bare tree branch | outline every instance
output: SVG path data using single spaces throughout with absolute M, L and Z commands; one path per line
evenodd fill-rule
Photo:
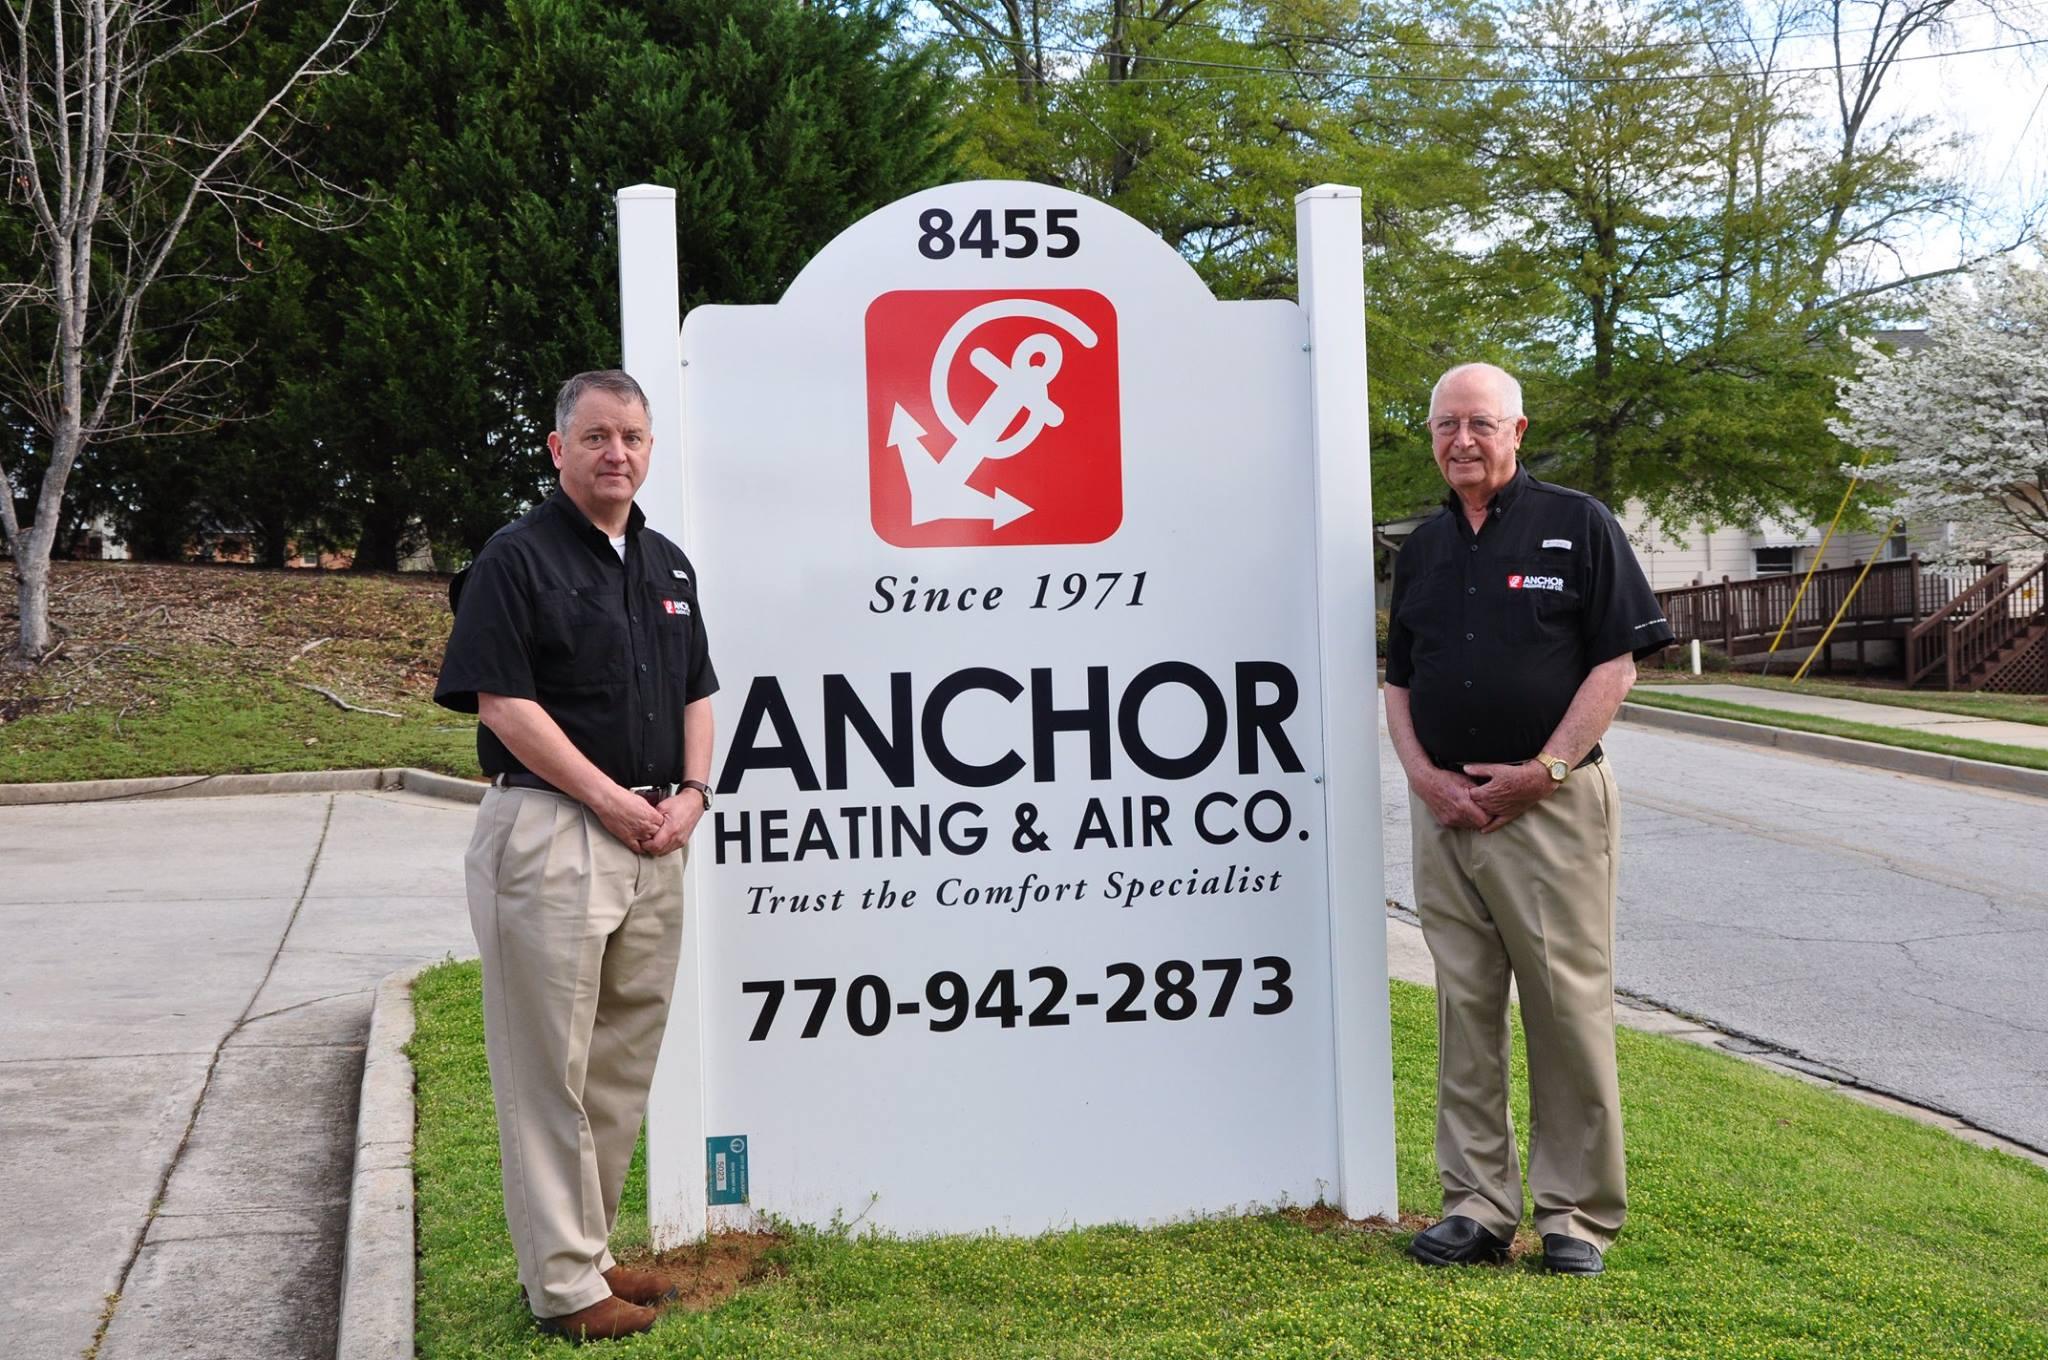
M 29 278 L 0 284 L 0 321 L 31 311 L 46 317 L 50 349 L 39 371 L 27 371 L 11 352 L 0 370 L 0 389 L 49 435 L 49 454 L 30 525 L 18 525 L 9 491 L 4 522 L 16 564 L 20 601 L 19 658 L 31 662 L 49 647 L 48 566 L 70 473 L 85 448 L 110 439 L 193 428 L 217 419 L 205 400 L 209 378 L 231 369 L 239 356 L 199 353 L 184 339 L 168 355 L 137 366 L 142 337 L 186 332 L 219 302 L 201 303 L 172 328 L 144 320 L 144 306 L 164 280 L 201 275 L 171 263 L 193 221 L 204 211 L 225 215 L 238 251 L 251 234 L 241 215 L 280 216 L 317 229 L 343 222 L 335 203 L 363 200 L 312 171 L 275 130 L 304 127 L 292 105 L 311 84 L 347 69 L 376 34 L 392 0 L 335 0 L 335 19 L 237 124 L 223 131 L 151 125 L 150 78 L 174 60 L 217 58 L 251 34 L 261 0 L 228 0 L 201 7 L 171 0 L 2 0 L 8 28 L 0 37 L 0 163 L 7 199 L 24 201 L 33 216 L 37 266 Z

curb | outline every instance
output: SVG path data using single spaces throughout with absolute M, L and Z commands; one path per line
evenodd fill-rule
M 1763 746 L 1846 763 L 2048 799 L 2048 771 L 2044 771 L 1742 721 L 1624 702 L 1617 717 L 1632 724 Z
M 127 800 L 237 796 L 288 793 L 400 790 L 472 804 L 480 802 L 488 784 L 414 768 L 386 768 L 378 769 L 185 776 L 0 785 L 0 807 Z
M 1736 1032 L 1722 1029 L 1701 1018 L 1666 1008 L 1648 997 L 1616 991 L 1615 1022 L 1619 1026 L 1680 1041 L 1760 1066 L 1861 1103 L 1949 1133 L 1961 1141 L 2007 1154 L 2048 1170 L 2048 1154 L 1991 1132 L 1936 1107 L 1921 1105 L 1855 1081 L 1846 1074 L 1837 1076 L 1787 1050 Z M 1420 942 L 1420 928 L 1411 908 L 1390 902 L 1388 912 L 1390 977 L 1435 989 L 1434 966 Z M 1397 965 L 1395 958 L 1396 927 L 1411 937 L 1407 968 Z
M 405 1049 L 414 1031 L 412 983 L 428 964 L 392 972 L 379 983 L 366 1047 L 347 1225 L 335 1360 L 412 1360 L 414 1349 L 415 1258 L 413 1160 L 414 1126 L 414 1073 Z

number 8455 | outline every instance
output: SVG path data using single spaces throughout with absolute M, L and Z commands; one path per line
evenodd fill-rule
M 920 214 L 919 251 L 927 258 L 937 260 L 948 258 L 958 250 L 975 252 L 987 260 L 999 251 L 1008 258 L 1026 258 L 1041 251 L 1049 258 L 1068 258 L 1078 251 L 1081 239 L 1073 223 L 1079 214 L 1076 208 L 1057 208 L 1044 210 L 1042 236 L 1038 224 L 1040 212 L 1033 208 L 1003 210 L 1001 236 L 997 235 L 994 209 L 973 210 L 957 237 L 953 233 L 955 218 L 948 209 L 934 207 Z

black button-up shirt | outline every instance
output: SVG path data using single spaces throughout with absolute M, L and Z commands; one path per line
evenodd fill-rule
M 719 686 L 710 661 L 694 570 L 680 548 L 649 528 L 637 505 L 630 510 L 623 561 L 607 537 L 559 490 L 534 510 L 495 533 L 473 564 L 450 585 L 455 618 L 434 700 L 458 712 L 476 713 L 479 693 L 534 700 L 551 716 L 581 753 L 613 780 L 626 787 L 678 782 L 683 778 L 682 713 L 685 704 L 713 693 Z M 487 726 L 478 726 L 478 756 L 487 776 L 526 770 Z
M 1527 760 L 1542 751 L 1591 668 L 1626 652 L 1642 658 L 1668 644 L 1674 635 L 1620 528 L 1608 509 L 1590 496 L 1534 479 L 1520 467 L 1495 497 L 1480 532 L 1473 532 L 1455 493 L 1408 537 L 1397 558 L 1388 632 L 1386 682 L 1409 690 L 1411 719 L 1424 750 L 1440 766 Z

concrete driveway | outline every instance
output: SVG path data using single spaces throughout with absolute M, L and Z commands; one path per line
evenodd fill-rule
M 0 1185 L 0 1356 L 47 1360 L 86 1355 L 104 1326 L 100 1360 L 170 1360 L 174 1357 L 331 1357 L 362 1050 L 376 980 L 404 965 L 472 953 L 459 864 L 475 809 L 396 791 L 32 806 L 0 809 Z

